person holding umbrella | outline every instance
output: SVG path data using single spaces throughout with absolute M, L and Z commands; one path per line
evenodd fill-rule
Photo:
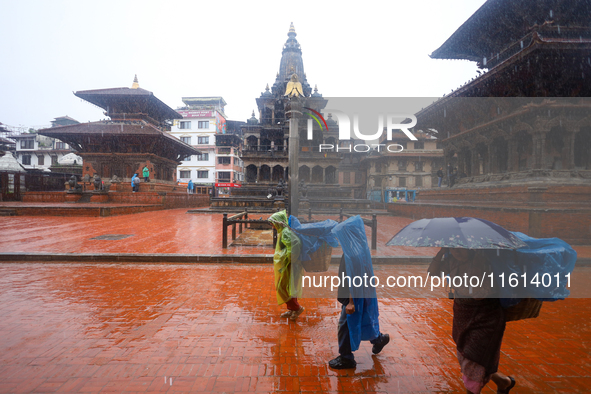
M 498 372 L 501 345 L 505 329 L 505 314 L 498 297 L 494 294 L 490 281 L 484 281 L 481 286 L 476 287 L 464 286 L 456 288 L 454 297 L 452 337 L 456 345 L 456 354 L 461 367 L 463 381 L 468 393 L 479 394 L 484 386 L 491 380 L 497 385 L 497 393 L 503 394 L 508 393 L 515 385 L 515 379 Z M 482 219 L 463 217 L 461 218 L 445 218 L 423 219 L 412 223 L 404 228 L 389 241 L 386 245 L 442 247 L 429 265 L 429 274 L 435 276 L 448 275 L 452 278 L 456 277 L 475 276 L 479 278 L 492 271 L 490 264 L 481 251 L 487 249 L 516 249 L 527 245 L 514 234 L 495 224 Z
M 478 394 L 491 379 L 497 386 L 497 393 L 508 393 L 516 384 L 515 379 L 498 372 L 501 344 L 505 329 L 505 317 L 499 298 L 486 298 L 493 296 L 489 281 L 485 281 L 482 287 L 461 287 L 455 288 L 453 311 L 452 337 L 456 345 L 456 354 L 461 368 L 463 381 L 468 393 Z M 442 248 L 433 259 L 429 269 L 430 275 L 436 276 L 448 274 L 452 277 L 473 276 L 480 276 L 486 272 L 492 272 L 489 263 L 481 253 L 474 250 L 461 248 Z

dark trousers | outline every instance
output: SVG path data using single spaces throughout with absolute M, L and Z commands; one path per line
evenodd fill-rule
M 338 337 L 339 353 L 342 357 L 354 360 L 354 356 L 351 350 L 350 336 L 347 321 L 347 315 L 345 310 L 346 306 L 344 304 L 342 307 L 341 313 L 338 324 Z M 370 341 L 370 343 L 375 344 L 380 342 L 382 335 L 381 332 L 376 338 Z
M 298 302 L 297 298 L 291 298 L 290 300 L 286 302 L 287 309 L 291 311 L 299 311 L 301 307 L 299 303 Z

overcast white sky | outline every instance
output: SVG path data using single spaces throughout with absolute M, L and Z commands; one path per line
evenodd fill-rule
M 72 91 L 131 86 L 134 74 L 138 75 L 140 87 L 152 91 L 161 100 L 175 109 L 182 104 L 181 97 L 220 95 L 227 101 L 226 113 L 231 120 L 246 120 L 256 106 L 255 98 L 274 82 L 290 23 L 294 24 L 303 53 L 304 66 L 309 83 L 318 85 L 319 92 L 328 97 L 439 97 L 462 85 L 476 75 L 476 64 L 465 61 L 435 60 L 428 56 L 486 1 L 479 0 L 304 1 L 294 2 L 272 1 L 172 1 L 0 0 L 0 57 L 0 122 L 10 126 L 47 127 L 55 117 L 67 115 L 82 122 L 104 119 L 101 110 L 73 95 Z

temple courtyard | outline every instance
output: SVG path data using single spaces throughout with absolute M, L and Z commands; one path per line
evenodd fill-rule
M 337 353 L 336 325 L 340 309 L 334 298 L 302 298 L 306 311 L 294 322 L 278 318 L 285 308 L 276 304 L 270 246 L 232 246 L 222 249 L 221 214 L 204 213 L 188 214 L 186 208 L 107 217 L 80 217 L 36 216 L 0 217 L 0 392 L 253 392 L 302 392 L 421 393 L 465 392 L 451 336 L 452 300 L 419 288 L 384 292 L 379 299 L 381 332 L 390 334 L 392 341 L 379 355 L 372 355 L 370 343 L 363 343 L 355 354 L 358 364 L 355 370 L 333 371 L 326 365 Z M 560 302 L 545 302 L 539 318 L 507 323 L 499 369 L 517 380 L 516 393 L 585 393 L 591 386 L 591 302 L 586 292 L 591 275 L 591 246 L 574 246 L 580 256 L 573 277 L 573 294 L 579 295 Z M 435 248 L 385 247 L 385 243 L 412 219 L 378 215 L 378 249 L 372 252 L 375 271 L 385 275 L 423 275 Z M 338 259 L 340 250 L 333 249 L 333 257 Z M 483 392 L 493 392 L 491 383 Z

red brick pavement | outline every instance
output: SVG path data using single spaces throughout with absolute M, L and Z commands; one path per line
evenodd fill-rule
M 378 356 L 372 356 L 366 344 L 356 354 L 359 365 L 355 371 L 335 372 L 326 368 L 326 362 L 337 354 L 335 326 L 338 312 L 334 299 L 303 299 L 307 310 L 297 323 L 278 320 L 282 308 L 275 305 L 270 266 L 209 265 L 67 264 L 3 263 L 0 267 L 0 392 L 143 392 L 152 391 L 255 392 L 464 392 L 450 336 L 451 303 L 444 299 L 385 298 L 380 301 L 382 331 L 390 333 L 394 341 Z M 0 252 L 93 253 L 250 254 L 271 254 L 271 248 L 239 247 L 221 249 L 221 215 L 191 215 L 182 209 L 102 218 L 32 217 L 0 217 Z M 519 393 L 588 392 L 590 387 L 591 304 L 587 299 L 571 299 L 545 305 L 539 319 L 510 323 L 504 342 L 501 369 L 519 379 Z M 384 247 L 385 242 L 411 219 L 379 216 L 378 256 L 403 255 L 432 255 L 436 249 Z M 391 273 L 422 273 L 426 267 L 380 267 Z M 104 234 L 134 234 L 131 238 L 115 241 L 89 239 Z M 590 247 L 576 247 L 581 257 L 591 257 Z M 580 285 L 585 286 L 590 278 L 577 276 Z
M 297 322 L 278 319 L 284 307 L 276 306 L 272 271 L 269 266 L 166 264 L 69 264 L 5 263 L 0 265 L 0 392 L 245 392 L 328 392 L 401 393 L 464 392 L 451 338 L 451 302 L 446 299 L 385 298 L 380 300 L 381 331 L 391 334 L 392 342 L 378 355 L 372 357 L 369 344 L 364 343 L 356 353 L 358 366 L 355 370 L 333 371 L 325 363 L 337 354 L 336 323 L 339 311 L 333 299 L 303 299 L 302 303 L 307 309 Z M 583 298 L 544 304 L 540 318 L 509 323 L 502 349 L 501 370 L 517 378 L 516 393 L 585 393 L 591 388 L 591 303 Z M 417 273 L 425 267 L 390 267 L 392 274 L 401 269 Z
M 273 249 L 269 247 L 231 247 L 222 250 L 221 214 L 187 214 L 187 209 L 175 209 L 118 216 L 101 217 L 18 216 L 14 217 L 0 217 L 0 252 L 89 253 L 138 253 L 197 254 L 226 254 L 230 255 L 253 254 L 272 254 Z M 384 245 L 390 238 L 413 220 L 408 218 L 387 216 L 378 216 L 378 249 L 371 254 L 378 256 L 432 256 L 437 252 L 436 248 L 390 247 Z M 107 234 L 125 234 L 134 236 L 119 240 L 92 240 L 91 238 Z M 591 246 L 575 246 L 580 257 L 591 257 Z M 269 217 L 265 214 L 251 214 L 252 218 Z M 370 229 L 366 226 L 367 235 L 370 240 Z M 332 253 L 337 256 L 340 252 L 337 248 Z M 328 218 L 324 216 L 316 218 Z

